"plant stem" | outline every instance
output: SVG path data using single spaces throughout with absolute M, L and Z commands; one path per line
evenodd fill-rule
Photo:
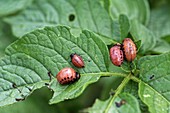
M 124 79 L 117 89 L 116 90 L 115 94 L 111 99 L 108 106 L 107 107 L 105 111 L 105 113 L 109 113 L 108 112 L 111 107 L 113 103 L 113 102 L 117 96 L 121 93 L 122 90 L 126 85 L 131 78 L 131 74 L 128 75 L 128 76 L 124 78 Z
M 140 79 L 134 76 L 129 77 L 134 81 L 138 83 L 140 82 Z
M 91 73 L 81 74 L 82 76 L 86 75 L 90 75 L 88 74 L 93 75 L 98 75 L 107 77 L 108 76 L 116 76 L 127 77 L 127 75 L 122 73 L 118 73 L 108 72 L 100 72 L 98 73 Z M 131 79 L 134 81 L 139 83 L 140 81 L 140 79 L 136 77 L 131 75 L 130 78 Z
M 126 74 L 118 73 L 105 72 L 101 72 L 100 75 L 103 76 L 119 76 L 126 77 L 127 75 Z

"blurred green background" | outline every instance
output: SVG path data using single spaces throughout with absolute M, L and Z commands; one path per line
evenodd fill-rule
M 0 108 L 0 113 L 75 113 L 93 105 L 97 97 L 98 99 L 104 100 L 108 98 L 110 94 L 109 94 L 112 88 L 113 91 L 121 82 L 122 78 L 118 77 L 103 77 L 97 82 L 93 84 L 92 84 L 85 89 L 84 93 L 79 96 L 79 97 L 72 100 L 67 100 L 53 105 L 49 105 L 48 102 L 52 96 L 53 93 L 47 88 L 45 87 L 35 91 L 24 101 L 19 102 L 12 105 L 7 106 Z M 9 25 L 2 22 L 2 18 L 0 18 L 0 30 L 4 32 L 0 32 L 0 57 L 4 56 L 4 51 L 7 46 L 17 39 L 17 38 L 12 35 L 10 26 Z M 150 7 L 151 11 L 151 20 L 153 15 L 154 17 L 154 12 L 152 15 L 152 11 L 158 10 L 159 12 L 159 8 L 163 7 L 168 4 L 170 3 L 170 0 L 149 0 Z M 170 43 L 170 36 L 165 36 L 167 37 L 163 37 L 166 41 Z

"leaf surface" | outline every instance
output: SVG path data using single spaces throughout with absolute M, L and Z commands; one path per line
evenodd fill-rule
M 0 44 L 0 57 L 4 55 L 5 53 L 5 49 L 9 44 L 15 40 L 14 36 L 12 35 L 9 29 L 9 26 L 6 24 L 0 19 L 0 41 L 1 39 Z
M 170 111 L 170 92 L 170 87 L 168 87 L 168 84 L 170 84 L 170 66 L 169 68 L 170 62 L 170 53 L 168 53 L 164 54 L 155 56 L 147 56 L 140 59 L 138 65 L 140 69 L 140 77 L 142 81 L 140 82 L 139 87 L 139 95 L 142 101 L 149 107 L 149 111 L 155 113 L 169 113 Z
M 30 94 L 34 90 L 42 87 L 49 82 L 48 71 L 51 71 L 54 76 L 64 67 L 71 67 L 81 74 L 81 78 L 76 83 L 68 85 L 63 86 L 58 83 L 54 77 L 52 82 L 51 87 L 54 91 L 54 95 L 52 100 L 49 102 L 56 103 L 68 99 L 74 98 L 80 95 L 83 91 L 89 84 L 97 81 L 100 76 L 100 72 L 106 72 L 108 68 L 109 62 L 108 50 L 104 42 L 97 37 L 94 33 L 87 31 L 82 31 L 80 37 L 74 37 L 70 32 L 70 28 L 62 26 L 56 27 L 47 27 L 43 29 L 34 31 L 25 35 L 19 39 L 11 45 L 6 49 L 6 56 L 0 60 L 0 96 L 1 94 L 0 101 L 0 105 L 2 106 L 14 103 L 17 99 L 22 99 Z M 70 61 L 70 54 L 76 53 L 82 56 L 85 63 L 85 68 L 79 69 L 73 66 Z
M 169 47 L 170 49 L 170 44 L 164 40 L 160 39 L 161 40 L 158 40 L 155 46 L 152 51 L 159 54 L 161 53 L 165 53 L 170 51 Z
M 135 19 L 144 24 L 147 24 L 148 23 L 150 14 L 148 1 L 144 0 L 126 1 L 128 0 L 110 0 L 110 3 L 109 12 L 112 18 L 112 19 L 116 19 L 119 18 L 120 13 L 121 14 L 123 14 L 129 17 L 130 21 L 131 20 Z
M 170 8 L 168 2 L 167 4 L 160 7 L 156 8 L 151 11 L 151 18 L 148 26 L 150 30 L 152 30 L 158 39 L 159 38 L 164 37 L 168 35 L 170 35 Z
M 64 25 L 65 25 L 69 26 L 73 28 L 86 29 L 96 32 L 108 37 L 111 37 L 112 34 L 111 29 L 111 19 L 108 14 L 106 10 L 103 8 L 98 0 L 35 0 L 33 4 L 24 11 L 18 15 L 13 17 L 7 18 L 4 20 L 8 23 L 12 25 L 13 34 L 18 37 L 22 36 L 22 35 L 31 31 L 37 28 L 41 28 L 45 26 Z
M 15 13 L 16 12 L 20 10 L 25 8 L 27 6 L 33 1 L 31 0 L 0 0 L 0 17 Z
M 139 46 L 141 46 L 139 50 L 140 53 L 144 53 L 148 51 L 153 49 L 155 47 L 156 43 L 155 34 L 154 36 L 153 32 L 148 29 L 143 25 L 137 21 L 133 20 L 132 22 L 131 20 L 131 27 L 130 32 L 132 36 L 135 40 L 141 40 L 141 45 Z
M 112 105 L 108 112 L 109 113 L 125 113 L 123 112 L 130 113 L 141 113 L 139 107 L 139 105 L 137 99 L 133 96 L 129 94 L 124 93 L 122 94 L 121 94 L 115 99 L 113 103 L 111 103 Z M 110 105 L 110 102 L 111 98 L 108 99 L 104 101 L 99 100 L 97 99 L 92 107 L 85 110 L 84 110 L 85 112 L 94 113 L 104 113 L 108 105 L 109 103 Z M 115 105 L 117 104 L 115 103 L 120 103 L 122 99 L 123 100 L 125 101 L 125 104 L 121 104 L 123 105 L 119 107 Z
M 127 37 L 128 33 L 130 29 L 130 23 L 128 17 L 125 15 L 120 15 L 118 19 L 113 21 L 112 25 L 113 29 L 113 39 L 114 39 L 120 43 L 122 43 L 123 39 L 126 37 Z

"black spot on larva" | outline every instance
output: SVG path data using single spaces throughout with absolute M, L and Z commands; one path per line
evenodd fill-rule
M 69 79 L 69 77 L 66 78 Z
M 66 80 L 66 78 L 63 79 Z
M 69 21 L 74 21 L 75 19 L 75 15 L 74 14 L 70 14 L 69 17 Z

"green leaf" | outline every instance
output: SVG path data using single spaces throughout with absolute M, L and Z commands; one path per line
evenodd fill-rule
M 60 102 L 65 100 L 72 99 L 78 97 L 82 92 L 83 94 L 83 92 L 88 85 L 95 82 L 99 79 L 100 75 L 99 77 L 100 74 L 99 73 L 97 74 L 92 74 L 88 73 L 86 74 L 81 74 L 81 79 L 79 81 L 72 85 L 66 86 L 61 86 L 56 80 L 52 81 L 52 85 L 51 83 L 50 87 L 54 92 L 52 99 L 50 100 L 50 104 L 52 104 Z
M 161 40 L 157 40 L 156 46 L 151 50 L 155 53 L 157 53 L 159 54 L 169 52 L 170 51 L 169 47 L 170 49 L 170 44 L 165 41 L 160 39 Z
M 151 18 L 148 26 L 150 30 L 151 29 L 153 31 L 157 38 L 166 37 L 164 36 L 170 35 L 170 10 L 169 3 L 168 5 L 164 5 L 158 8 L 152 10 L 151 13 Z
M 3 107 L 0 108 L 0 112 L 3 113 L 46 113 L 44 112 L 56 113 L 57 110 L 58 112 L 59 106 L 50 106 L 48 103 L 49 98 L 50 98 L 51 93 L 47 88 L 43 88 L 39 90 L 37 90 L 30 96 L 29 97 L 29 98 L 22 102 L 19 102 L 15 104 Z
M 144 113 L 149 113 L 148 108 L 140 99 L 138 93 L 138 83 L 131 80 L 132 81 L 129 81 L 125 88 L 124 87 L 123 92 L 128 93 L 136 97 L 139 103 L 141 112 Z
M 155 47 L 156 43 L 156 39 L 153 33 L 148 29 L 137 21 L 133 20 L 132 22 L 131 20 L 131 27 L 130 32 L 135 41 L 137 40 L 141 40 L 141 47 L 139 51 L 140 53 L 144 53 L 151 50 Z
M 62 68 L 67 67 L 72 67 L 81 74 L 81 78 L 76 83 L 68 85 L 63 86 L 58 83 L 54 77 L 53 82 L 51 87 L 54 91 L 54 96 L 50 103 L 54 103 L 62 101 L 65 99 L 69 99 L 74 98 L 80 95 L 87 86 L 89 84 L 97 81 L 100 76 L 100 72 L 106 72 L 109 64 L 108 65 L 109 60 L 108 51 L 107 47 L 104 42 L 97 37 L 94 33 L 87 31 L 83 31 L 80 35 L 80 37 L 74 37 L 70 32 L 70 28 L 62 26 L 57 27 L 47 27 L 41 30 L 36 30 L 32 32 L 25 35 L 7 48 L 6 51 L 6 56 L 0 60 L 0 95 L 1 93 L 0 100 L 0 106 L 11 104 L 16 102 L 16 98 L 19 99 L 29 95 L 34 90 L 45 86 L 45 83 L 49 81 L 49 78 L 47 74 L 48 71 L 51 71 L 53 75 L 56 75 Z M 75 68 L 70 61 L 70 53 L 75 53 L 80 54 L 83 58 L 86 66 L 82 69 Z M 14 82 L 17 88 L 12 87 Z
M 31 0 L 0 0 L 0 17 L 11 14 L 16 13 L 18 11 L 23 9 L 27 6 L 33 1 Z
M 151 9 L 153 9 L 161 6 L 166 4 L 170 4 L 170 1 L 168 0 L 159 0 L 161 1 L 150 0 L 150 5 Z
M 126 0 L 110 0 L 111 4 L 110 2 L 110 7 L 109 11 L 112 18 L 112 19 L 116 19 L 118 18 L 120 14 L 124 14 L 129 17 L 130 20 L 136 19 L 142 23 L 147 24 L 149 20 L 150 13 L 149 9 L 149 5 L 147 0 L 134 0 L 136 1 L 132 0 L 134 1 L 130 0 L 132 1 Z
M 138 93 L 137 95 L 138 85 L 137 83 L 133 81 L 129 81 L 125 88 L 124 87 L 123 92 L 127 92 L 136 97 L 137 99 Z
M 139 105 L 137 99 L 133 96 L 129 94 L 124 93 L 122 94 L 121 94 L 115 99 L 113 103 L 111 103 L 112 105 L 108 112 L 109 113 L 141 113 L 139 107 Z M 84 112 L 95 113 L 104 113 L 104 112 L 108 105 L 111 99 L 112 98 L 107 99 L 109 100 L 103 101 L 97 99 L 92 107 L 84 110 Z M 115 103 L 118 102 L 116 103 L 120 103 L 121 100 L 124 100 L 125 102 L 125 104 L 121 105 L 123 106 L 117 107 Z
M 139 51 L 141 47 L 141 40 L 138 40 L 134 42 L 137 48 L 137 51 Z
M 139 87 L 139 95 L 141 99 L 144 103 L 148 105 L 149 109 L 150 112 L 155 113 L 169 113 L 170 111 L 170 92 L 170 87 L 166 87 L 170 84 L 170 68 L 169 70 L 170 62 L 170 53 L 168 53 L 164 54 L 155 56 L 150 56 L 142 57 L 139 61 L 138 66 L 140 70 L 140 77 L 142 81 L 140 82 Z
M 15 40 L 14 36 L 12 36 L 11 31 L 8 29 L 10 29 L 8 25 L 6 24 L 0 19 L 0 41 L 1 39 L 0 44 L 0 57 L 4 55 L 5 55 L 5 48 L 11 43 Z
M 120 43 L 122 43 L 122 41 L 128 34 L 130 28 L 130 24 L 127 16 L 125 15 L 120 15 L 118 20 L 114 20 L 112 25 L 113 29 L 113 39 L 114 39 Z
M 97 33 L 101 34 L 105 36 L 110 37 L 112 36 L 111 25 L 111 19 L 108 14 L 106 10 L 103 8 L 98 0 L 35 0 L 33 4 L 28 8 L 17 16 L 11 17 L 5 19 L 6 22 L 12 25 L 13 34 L 18 37 L 22 36 L 22 35 L 31 31 L 37 28 L 41 28 L 45 26 L 64 25 L 70 26 L 70 27 L 74 28 L 78 28 L 91 30 Z M 73 17 L 72 18 L 72 19 L 69 18 Z
M 140 82 L 139 87 L 139 95 L 142 101 L 149 107 L 149 111 L 152 113 L 169 113 L 170 111 L 170 102 L 165 98 L 157 91 L 152 88 L 152 87 L 145 83 L 144 82 Z
M 170 35 L 163 37 L 162 39 L 169 43 L 170 45 Z
M 110 45 L 116 43 L 118 43 L 109 38 L 104 36 L 98 35 L 99 38 L 104 42 L 105 42 L 106 45 Z

